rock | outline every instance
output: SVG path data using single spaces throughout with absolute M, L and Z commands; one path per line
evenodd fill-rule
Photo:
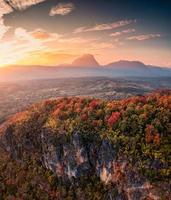
M 112 168 L 113 162 L 114 162 L 116 157 L 116 153 L 113 147 L 109 141 L 105 139 L 106 140 L 103 140 L 99 150 L 98 153 L 98 157 L 96 167 L 97 175 L 100 176 L 101 180 L 106 183 L 112 181 Z
M 21 146 L 19 144 L 12 129 L 7 128 L 4 133 L 1 137 L 0 141 L 0 145 L 9 152 L 14 159 L 22 159 L 22 152 L 27 151 L 28 153 L 28 142 L 30 145 L 30 154 L 36 152 L 40 157 L 43 166 L 52 171 L 58 177 L 64 181 L 70 181 L 70 182 L 79 180 L 82 177 L 94 175 L 99 177 L 106 185 L 113 184 L 113 188 L 117 188 L 118 194 L 114 197 L 109 192 L 107 199 L 112 200 L 143 200 L 149 198 L 149 197 L 154 200 L 160 199 L 159 195 L 160 196 L 144 177 L 139 174 L 133 167 L 129 165 L 126 158 L 118 158 L 117 152 L 114 145 L 107 139 L 101 139 L 100 145 L 95 141 L 90 142 L 90 141 L 83 140 L 82 135 L 76 132 L 69 136 L 65 134 L 52 134 L 49 130 L 45 129 L 42 130 L 41 135 L 37 137 L 37 141 L 32 141 L 36 139 L 36 137 L 31 138 L 27 141 L 28 138 L 23 142 Z M 38 147 L 36 144 L 39 143 Z M 34 148 L 34 151 L 31 150 Z
M 55 142 L 51 139 L 49 139 L 48 134 L 44 133 L 42 133 L 43 158 L 43 162 L 46 167 L 50 169 L 59 176 L 64 178 L 65 179 L 79 178 L 82 176 L 88 175 L 91 171 L 91 165 L 89 161 L 88 153 L 86 147 L 83 143 L 79 134 L 75 133 L 76 134 L 73 134 L 71 138 L 70 137 L 68 142 L 62 143 L 62 141 L 66 141 L 67 136 L 66 135 L 62 135 L 63 139 L 56 142 L 59 144 L 54 145 L 53 142 Z

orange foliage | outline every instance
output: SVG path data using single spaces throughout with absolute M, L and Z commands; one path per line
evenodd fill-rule
M 109 117 L 107 121 L 108 125 L 108 126 L 113 127 L 113 126 L 119 119 L 121 114 L 118 112 L 112 112 L 111 116 Z
M 153 134 L 152 133 L 154 129 L 153 125 L 147 125 L 146 128 L 146 137 L 145 138 L 147 143 L 149 143 L 153 141 Z
M 159 133 L 156 133 L 154 136 L 153 142 L 157 145 L 161 144 L 160 143 L 160 137 Z
M 159 133 L 157 133 L 156 134 L 155 129 L 153 125 L 147 125 L 146 128 L 146 137 L 145 138 L 147 143 L 153 143 L 157 145 L 161 144 L 160 143 L 160 137 Z

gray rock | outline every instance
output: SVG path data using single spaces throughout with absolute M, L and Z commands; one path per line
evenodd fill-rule
M 11 129 L 6 129 L 3 135 L 0 135 L 0 145 L 10 153 L 14 159 L 22 159 L 22 154 L 25 150 L 29 151 L 28 142 L 30 145 L 30 150 L 35 150 L 29 152 L 32 153 L 36 152 L 40 156 L 42 164 L 48 169 L 49 169 L 61 179 L 64 181 L 80 180 L 78 179 L 83 176 L 88 176 L 95 175 L 99 177 L 106 184 L 112 183 L 117 189 L 118 193 L 115 197 L 110 192 L 106 198 L 110 200 L 143 200 L 152 195 L 152 191 L 155 192 L 155 189 L 151 190 L 151 186 L 146 179 L 139 174 L 133 167 L 129 165 L 125 157 L 119 159 L 117 153 L 113 144 L 107 139 L 102 139 L 99 145 L 96 140 L 91 142 L 88 140 L 83 140 L 82 135 L 76 132 L 69 136 L 65 134 L 53 134 L 48 130 L 44 129 L 39 136 L 32 138 L 25 137 L 21 139 L 26 141 L 17 141 L 15 135 Z M 154 199 L 160 199 L 157 195 Z

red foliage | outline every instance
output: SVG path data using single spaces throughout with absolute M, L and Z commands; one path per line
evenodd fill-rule
M 88 115 L 86 114 L 82 114 L 81 117 L 82 122 L 83 121 L 87 121 L 88 119 Z
M 62 103 L 58 104 L 58 108 L 61 110 L 63 110 L 65 107 L 65 102 L 60 102 Z
M 145 96 L 141 96 L 140 99 L 140 100 L 144 105 L 146 102 L 146 97 Z
M 107 121 L 108 125 L 108 126 L 113 127 L 113 126 L 119 119 L 121 114 L 118 112 L 112 112 L 111 116 L 109 117 Z
M 81 111 L 81 109 L 80 108 L 76 108 L 75 112 L 76 110 L 76 113 L 80 113 Z
M 93 100 L 89 103 L 89 107 L 91 111 L 92 110 L 96 109 L 99 105 L 99 101 L 97 100 Z

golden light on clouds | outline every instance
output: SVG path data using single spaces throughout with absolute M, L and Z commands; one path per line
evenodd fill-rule
M 16 64 L 21 65 L 42 65 L 53 66 L 63 64 L 71 63 L 74 59 L 78 57 L 80 55 L 76 55 L 61 53 L 53 51 L 50 52 L 46 51 L 42 51 L 37 52 L 33 51 L 22 59 L 17 62 Z
M 32 32 L 32 36 L 36 39 L 42 40 L 46 40 L 50 38 L 50 34 L 42 30 L 37 30 Z
M 163 33 L 148 30 L 138 29 L 138 26 L 141 27 L 140 22 L 135 19 L 118 17 L 121 20 L 115 20 L 111 17 L 110 22 L 105 18 L 100 21 L 95 19 L 91 21 L 88 17 L 81 24 L 81 17 L 76 16 L 75 20 L 70 22 L 70 18 L 72 18 L 77 11 L 78 4 L 69 2 L 65 3 L 56 2 L 52 5 L 50 4 L 46 7 L 40 6 L 48 2 L 47 0 L 0 0 L 0 66 L 16 64 L 27 65 L 58 65 L 66 63 L 70 63 L 78 56 L 85 54 L 92 54 L 103 64 L 123 59 L 134 60 L 139 60 L 146 63 L 164 66 L 171 62 L 171 58 L 169 56 L 169 49 L 161 46 L 159 51 L 154 44 L 154 40 L 156 43 L 163 38 Z M 9 26 L 5 20 L 5 16 L 11 15 L 11 21 L 15 20 L 15 16 L 23 16 L 22 22 L 13 27 L 12 22 Z M 3 38 L 10 33 L 9 32 L 13 33 L 9 40 Z M 34 9 L 27 9 L 33 6 L 37 8 L 41 7 L 41 11 Z M 36 12 L 38 18 L 32 18 L 32 12 Z M 60 26 L 65 29 L 61 31 Z M 153 44 L 149 43 L 153 40 Z M 160 41 L 157 45 L 161 45 Z M 162 59 L 159 58 L 162 54 Z M 29 25 L 30 19 L 32 20 Z M 25 21 L 25 15 L 27 19 Z M 64 19 L 66 19 L 65 24 Z

